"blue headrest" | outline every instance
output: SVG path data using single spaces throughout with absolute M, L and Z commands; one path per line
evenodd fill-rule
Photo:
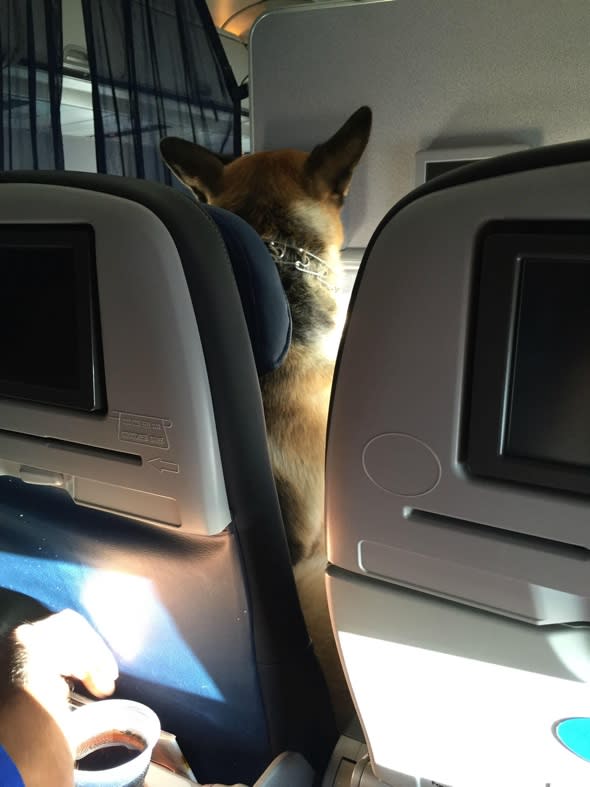
M 231 212 L 206 204 L 200 205 L 215 222 L 220 231 L 227 249 L 240 295 L 259 376 L 275 369 L 281 364 L 289 348 L 292 328 L 290 308 L 275 263 L 261 238 L 249 224 Z

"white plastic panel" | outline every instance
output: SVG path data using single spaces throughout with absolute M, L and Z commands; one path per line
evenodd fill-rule
M 585 787 L 589 783 L 590 765 L 564 748 L 553 734 L 553 724 L 565 718 L 589 716 L 590 696 L 589 630 L 534 627 L 430 597 L 334 571 L 327 579 L 332 613 L 342 659 L 366 736 L 375 773 L 382 782 L 393 787 L 426 787 L 432 783 L 447 787 Z
M 492 219 L 588 219 L 590 164 L 584 163 L 491 179 L 437 192 L 410 204 L 382 229 L 371 249 L 349 320 L 333 397 L 327 456 L 327 511 L 329 559 L 338 566 L 508 614 L 535 623 L 590 621 L 590 502 L 582 496 L 551 493 L 514 484 L 494 483 L 467 476 L 459 459 L 475 240 L 482 225 Z
M 131 201 L 87 190 L 44 185 L 4 184 L 0 190 L 0 214 L 4 223 L 89 223 L 94 230 L 108 413 L 100 416 L 0 399 L 0 472 L 21 477 L 28 481 L 63 486 L 78 503 L 154 523 L 179 526 L 206 535 L 220 532 L 230 521 L 206 368 L 196 320 L 177 249 L 166 227 L 150 210 Z M 213 231 L 204 220 L 202 232 Z M 195 221 L 195 244 L 199 240 Z

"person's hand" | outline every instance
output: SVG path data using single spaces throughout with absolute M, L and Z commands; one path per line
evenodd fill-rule
M 13 653 L 12 676 L 13 685 L 23 688 L 41 704 L 59 723 L 68 710 L 69 687 L 66 679 L 71 678 L 81 681 L 88 690 L 98 698 L 112 694 L 118 674 L 118 668 L 114 657 L 102 639 L 82 616 L 72 610 L 65 610 L 37 622 L 20 626 L 13 632 Z
M 27 787 L 73 787 L 74 760 L 70 744 L 66 738 L 63 724 L 69 714 L 68 701 L 69 688 L 66 678 L 78 678 L 94 695 L 103 696 L 112 693 L 118 673 L 117 664 L 104 642 L 82 616 L 69 609 L 35 623 L 21 625 L 10 635 L 0 639 L 0 743 L 16 765 Z

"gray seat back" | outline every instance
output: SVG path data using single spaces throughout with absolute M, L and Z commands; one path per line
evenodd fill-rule
M 493 785 L 582 784 L 588 779 L 587 755 L 575 757 L 559 737 L 559 720 L 589 714 L 590 531 L 587 526 L 590 502 L 588 434 L 589 356 L 585 284 L 590 284 L 590 146 L 580 143 L 509 156 L 465 168 L 435 180 L 405 198 L 384 218 L 366 253 L 353 296 L 333 391 L 327 451 L 327 522 L 330 553 L 329 596 L 343 660 L 379 779 L 396 787 L 436 783 L 470 787 Z
M 121 664 L 120 694 L 145 701 L 159 713 L 163 727 L 175 732 L 200 781 L 253 782 L 273 756 L 288 748 L 301 752 L 319 769 L 329 753 L 334 733 L 325 690 L 299 609 L 268 455 L 256 365 L 234 272 L 217 224 L 195 203 L 170 188 L 121 178 L 70 173 L 11 173 L 0 176 L 0 240 L 4 261 L 31 273 L 29 290 L 6 269 L 4 279 L 21 294 L 14 320 L 36 330 L 5 336 L 5 379 L 0 380 L 0 573 L 2 587 L 28 595 L 52 610 L 70 606 L 88 616 L 113 648 Z M 45 298 L 36 278 L 40 262 L 53 267 Z

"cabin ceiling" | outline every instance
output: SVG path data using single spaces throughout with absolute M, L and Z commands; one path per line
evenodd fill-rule
M 208 6 L 213 19 L 217 27 L 239 37 L 246 42 L 251 29 L 256 19 L 268 11 L 290 6 L 308 4 L 318 0 L 278 0 L 239 0 L 207 0 Z
M 268 11 L 283 7 L 315 3 L 330 2 L 330 0 L 206 0 L 215 25 L 219 28 L 238 37 L 247 42 L 250 31 L 256 19 Z M 62 0 L 64 31 L 64 38 L 83 43 L 83 28 L 81 4 L 81 0 Z

